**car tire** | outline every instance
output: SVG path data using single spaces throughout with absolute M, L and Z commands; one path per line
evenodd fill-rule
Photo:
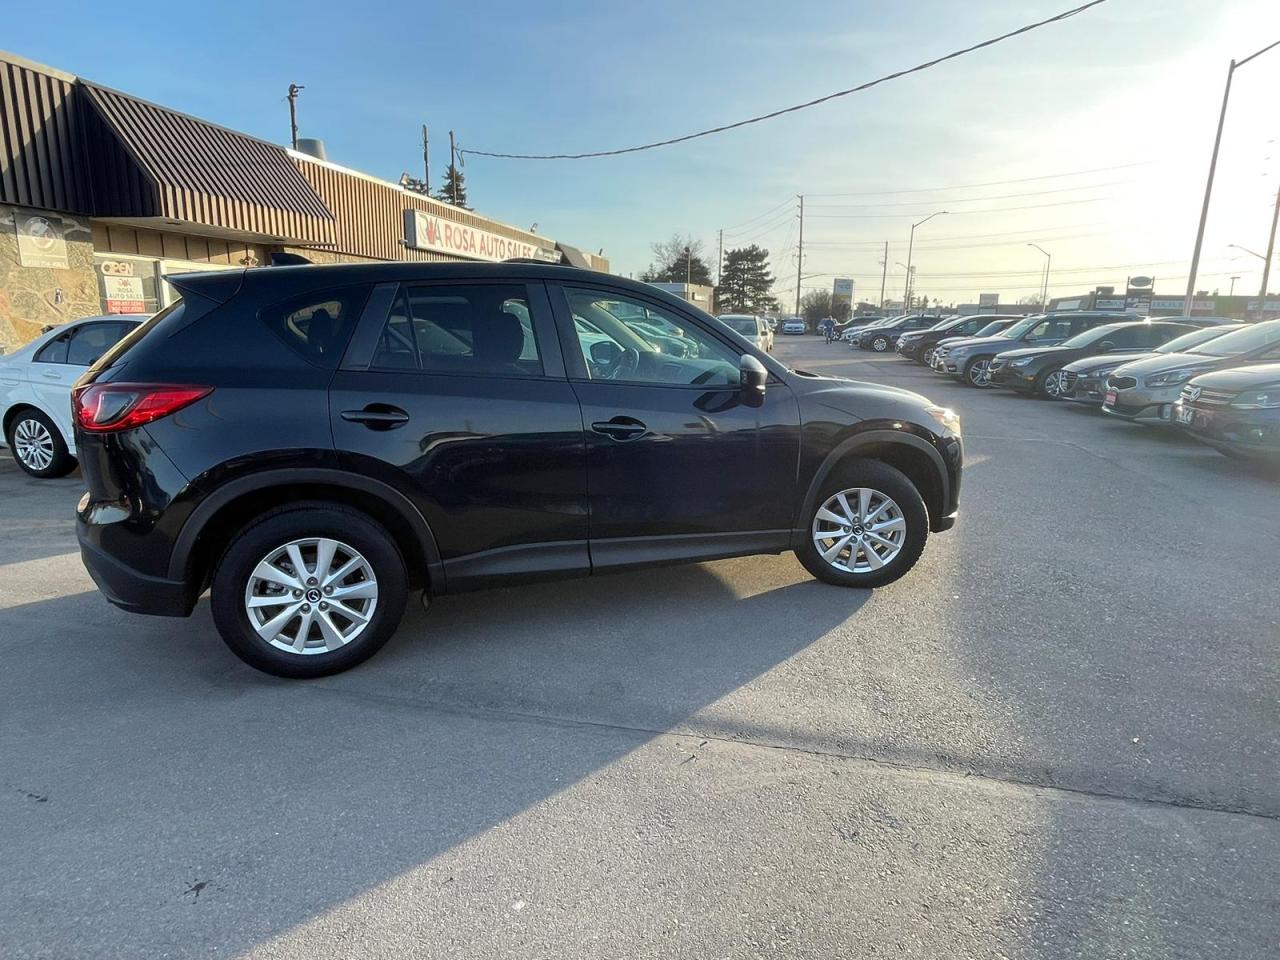
M 15 463 L 28 475 L 41 479 L 50 479 L 66 476 L 76 468 L 78 461 L 69 453 L 66 443 L 54 422 L 40 410 L 33 408 L 24 408 L 13 417 L 6 432 L 6 439 Z
M 804 538 L 795 551 L 803 566 L 818 580 L 838 586 L 866 588 L 880 587 L 899 579 L 917 563 L 928 538 L 928 512 L 919 491 L 905 474 L 882 461 L 858 459 L 840 465 L 822 482 L 805 519 Z M 886 517 L 874 531 L 893 546 L 893 550 L 864 536 L 869 527 L 861 526 L 867 517 Z M 861 514 L 863 503 L 859 491 L 870 491 L 866 514 Z M 849 523 L 834 523 L 831 517 L 847 519 Z M 841 495 L 849 509 L 838 506 Z M 828 532 L 837 534 L 831 537 L 820 536 Z
M 336 504 L 312 501 L 269 511 L 238 534 L 219 561 L 212 583 L 211 608 L 215 624 L 226 645 L 244 662 L 264 672 L 286 678 L 317 678 L 344 671 L 366 660 L 384 646 L 399 625 L 406 603 L 407 579 L 404 560 L 394 540 L 384 528 L 359 511 Z M 293 577 L 295 555 L 312 576 Z M 352 570 L 329 584 L 323 583 L 325 570 L 337 578 L 349 565 Z M 262 576 L 264 565 L 274 569 Z
M 1041 374 L 1035 382 L 1035 392 L 1037 396 L 1048 399 L 1059 400 L 1065 398 L 1065 391 L 1061 389 L 1060 380 L 1063 373 L 1062 368 L 1053 368 Z
M 885 352 L 890 345 L 887 337 L 879 336 L 873 339 L 870 344 L 871 349 L 876 352 Z
M 963 372 L 965 384 L 981 389 L 986 389 L 991 387 L 989 368 L 992 358 L 991 356 L 979 356 L 973 358 L 966 363 Z

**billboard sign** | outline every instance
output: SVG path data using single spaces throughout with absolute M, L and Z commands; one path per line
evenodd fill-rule
M 980 307 L 994 307 L 998 306 L 999 300 L 999 293 L 983 293 L 979 294 L 978 303 Z

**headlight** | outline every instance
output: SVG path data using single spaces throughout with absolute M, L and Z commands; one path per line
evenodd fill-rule
M 932 406 L 926 408 L 928 413 L 942 426 L 958 436 L 961 432 L 960 419 L 956 412 L 948 408 Z
M 1009 365 L 1013 367 L 1021 368 L 1029 365 L 1037 358 L 1033 357 L 1026 357 L 1011 361 Z
M 1172 386 L 1184 383 L 1198 372 L 1194 370 L 1182 368 L 1150 377 L 1145 380 L 1146 387 Z
M 1280 408 L 1280 388 L 1274 388 L 1270 390 L 1239 394 L 1229 405 L 1239 409 L 1273 409 Z
M 942 351 L 948 356 L 955 358 L 966 356 L 969 352 L 969 348 L 946 348 Z

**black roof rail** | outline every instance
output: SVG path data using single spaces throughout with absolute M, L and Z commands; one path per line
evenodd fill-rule
M 547 266 L 562 265 L 561 261 L 554 263 L 550 261 L 531 257 L 515 257 L 504 259 L 503 263 L 529 264 L 533 264 Z

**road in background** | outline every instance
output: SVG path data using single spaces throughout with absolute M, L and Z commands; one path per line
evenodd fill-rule
M 380 656 L 350 674 L 311 683 L 279 681 L 250 671 L 221 646 L 204 602 L 190 621 L 129 617 L 100 599 L 76 558 L 70 523 L 80 479 L 38 483 L 0 465 L 0 851 L 0 920 L 6 957 L 677 957 L 746 956 L 1271 957 L 1280 938 L 1280 677 L 1275 589 L 1280 528 L 1276 481 L 1174 436 L 1106 419 L 1085 409 L 956 386 L 915 365 L 805 338 L 778 338 L 778 357 L 807 369 L 904 385 L 962 413 L 968 458 L 958 527 L 932 538 L 918 569 L 875 593 L 816 584 L 792 557 L 751 558 L 443 598 L 412 614 Z

